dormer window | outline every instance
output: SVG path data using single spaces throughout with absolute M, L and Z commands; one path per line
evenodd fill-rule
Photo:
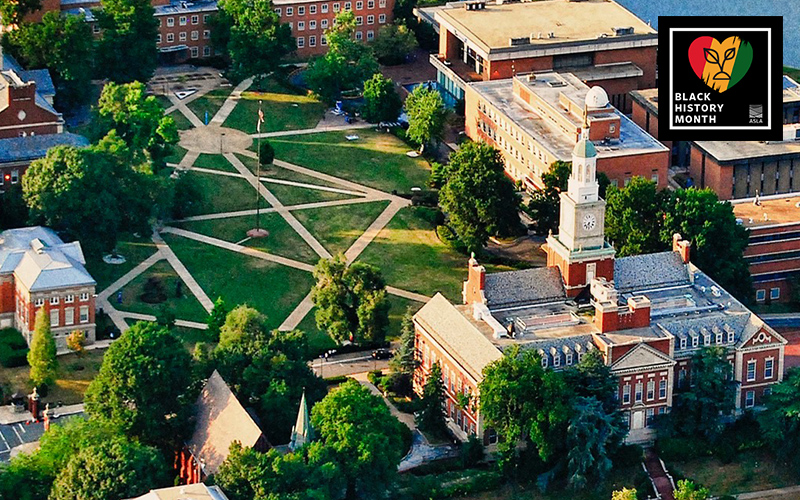
M 572 353 L 571 352 L 567 352 L 569 353 L 566 353 L 566 363 L 568 366 L 572 365 L 573 359 Z
M 704 344 L 705 346 L 709 346 L 711 342 L 711 338 L 710 334 L 706 333 L 704 336 Z
M 716 335 L 716 344 L 720 345 L 721 344 L 723 343 L 723 336 L 722 332 L 717 332 Z
M 734 333 L 731 331 L 729 331 L 727 337 L 727 342 L 730 343 L 734 343 Z
M 558 354 L 554 354 L 553 357 L 553 366 L 555 367 L 559 367 L 560 365 L 560 360 L 561 356 Z
M 692 347 L 696 348 L 697 347 L 699 346 L 699 336 L 696 335 L 692 337 Z
M 542 357 L 541 362 L 543 368 L 547 368 L 548 366 L 548 360 L 547 356 L 543 353 L 540 353 Z
M 681 337 L 680 340 L 680 349 L 686 349 L 687 347 L 687 338 L 685 337 Z

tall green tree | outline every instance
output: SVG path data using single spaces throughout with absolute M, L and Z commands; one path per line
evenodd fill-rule
M 312 299 L 316 307 L 316 320 L 317 326 L 327 332 L 338 342 L 349 341 L 358 342 L 383 340 L 388 322 L 388 303 L 386 299 L 386 286 L 378 268 L 367 264 L 355 263 L 348 266 L 344 256 L 340 254 L 330 259 L 321 259 L 313 270 L 316 284 L 312 291 Z
M 104 500 L 122 498 L 132 498 L 146 493 L 151 489 L 166 486 L 168 482 L 167 466 L 161 453 L 156 449 L 122 438 L 118 438 L 81 449 L 67 464 L 56 479 L 49 497 L 50 500 Z
M 385 491 L 386 487 L 395 477 L 398 465 L 404 453 L 402 436 L 404 432 L 403 425 L 391 414 L 381 398 L 373 395 L 368 389 L 355 381 L 348 381 L 332 392 L 313 407 L 311 421 L 320 438 L 320 442 L 329 452 L 339 466 L 347 485 L 345 498 L 354 499 L 359 493 L 364 497 L 371 497 Z
M 795 468 L 800 466 L 800 456 L 797 452 L 800 447 L 800 369 L 794 368 L 788 371 L 783 381 L 772 388 L 772 394 L 764 400 L 765 409 L 757 415 L 764 436 L 781 459 L 793 464 Z
M 447 168 L 447 180 L 441 190 L 439 199 L 441 207 L 448 215 L 450 224 L 469 251 L 480 251 L 491 236 L 507 237 L 518 233 L 520 228 L 519 213 L 520 200 L 510 180 L 505 176 L 502 155 L 499 151 L 484 143 L 468 142 L 450 156 L 450 162 Z
M 255 309 L 246 305 L 240 305 L 235 308 L 226 314 L 224 321 L 220 329 L 218 346 L 223 349 L 233 345 L 242 344 L 251 345 L 258 341 L 263 341 L 267 339 L 266 321 L 266 317 Z
M 385 65 L 396 65 L 404 63 L 408 57 L 418 47 L 418 43 L 414 34 L 404 23 L 395 21 L 395 23 L 381 27 L 372 43 L 372 47 L 379 62 Z
M 85 396 L 85 411 L 93 418 L 106 420 L 123 431 L 127 436 L 164 449 L 177 449 L 192 429 L 188 422 L 194 397 L 190 392 L 191 380 L 191 356 L 178 339 L 167 329 L 151 323 L 139 322 L 123 333 L 107 350 L 97 377 L 90 383 Z
M 431 368 L 423 390 L 421 401 L 421 407 L 417 419 L 417 423 L 420 429 L 438 436 L 446 436 L 447 431 L 446 427 L 445 400 L 446 398 L 440 363 L 434 363 Z
M 91 67 L 93 62 L 94 42 L 91 28 L 83 17 L 52 11 L 44 14 L 40 23 L 23 23 L 16 29 L 5 34 L 2 39 L 4 49 L 16 57 L 25 68 L 46 68 L 50 71 L 56 90 L 55 105 L 62 110 L 85 104 L 91 99 Z
M 440 140 L 443 136 L 447 112 L 442 98 L 438 91 L 420 85 L 415 88 L 405 101 L 405 110 L 408 118 L 409 126 L 407 132 L 407 137 L 420 145 L 420 152 L 424 151 L 425 146 L 434 140 Z
M 613 414 L 617 412 L 618 408 L 617 394 L 618 388 L 618 378 L 611 373 L 610 367 L 606 364 L 601 353 L 597 350 L 592 350 L 583 355 L 579 363 L 573 367 L 562 372 L 568 387 L 572 388 L 577 395 L 586 398 L 594 398 L 602 403 L 604 411 L 608 414 Z
M 93 11 L 102 34 L 97 41 L 95 65 L 97 76 L 108 79 L 117 83 L 146 82 L 152 77 L 158 61 L 158 50 L 156 44 L 159 22 L 154 15 L 155 11 L 150 0 L 101 0 L 101 8 Z
M 208 332 L 211 338 L 218 341 L 220 337 L 221 328 L 225 324 L 227 315 L 230 311 L 224 299 L 220 296 L 215 300 L 212 310 L 206 320 L 206 324 L 208 325 Z
M 40 307 L 36 314 L 33 334 L 30 345 L 30 349 L 27 355 L 28 364 L 30 365 L 30 379 L 34 386 L 49 385 L 53 383 L 57 374 L 58 362 L 56 357 L 57 351 L 54 337 L 51 331 L 50 317 L 44 307 Z
M 618 445 L 625 433 L 615 416 L 606 412 L 602 402 L 593 397 L 578 397 L 573 404 L 573 414 L 567 429 L 568 464 L 568 481 L 571 488 L 580 489 L 597 484 L 606 478 L 611 471 L 612 467 L 611 455 Z
M 304 75 L 306 82 L 311 89 L 324 100 L 329 103 L 335 101 L 343 91 L 348 91 L 360 89 L 368 78 L 378 72 L 378 64 L 370 47 L 354 39 L 354 35 L 357 27 L 355 15 L 351 10 L 345 10 L 337 15 L 332 26 L 324 32 L 328 46 L 328 50 L 326 54 L 311 60 Z
M 569 177 L 571 173 L 571 162 L 564 162 L 560 160 L 552 163 L 548 172 L 542 175 L 542 181 L 544 185 L 544 189 L 534 191 L 531 195 L 529 202 L 524 208 L 526 212 L 532 218 L 536 234 L 545 235 L 552 231 L 557 232 L 560 214 L 560 193 L 567 189 Z
M 362 114 L 367 121 L 374 123 L 397 120 L 402 108 L 402 102 L 395 88 L 394 82 L 390 79 L 385 77 L 380 73 L 376 73 L 368 80 L 364 82 L 364 105 L 362 108 Z
M 227 52 L 232 61 L 227 74 L 235 81 L 240 81 L 246 78 L 271 73 L 278 65 L 283 57 L 295 50 L 295 43 L 288 24 L 281 24 L 271 0 L 220 0 L 218 4 L 219 12 L 213 29 L 221 31 L 214 40 L 217 48 Z
M 658 191 L 655 183 L 644 178 L 638 176 L 633 178 L 627 186 L 621 189 L 612 186 L 606 193 L 606 213 L 605 234 L 615 247 L 619 256 L 635 255 L 660 251 L 664 246 L 659 234 L 663 219 L 664 193 Z
M 13 1 L 7 0 L 0 3 L 0 25 L 20 25 L 23 21 L 25 16 L 42 8 L 41 0 L 17 0 Z
M 24 199 L 22 189 L 22 184 L 18 183 L 5 187 L 4 191 L 0 194 L 0 230 L 22 227 L 27 224 L 29 216 L 29 211 Z
M 412 317 L 411 309 L 409 308 L 403 316 L 401 323 L 401 332 L 399 341 L 399 345 L 390 361 L 390 366 L 393 371 L 411 376 L 418 365 L 416 357 L 415 336 L 416 338 Z

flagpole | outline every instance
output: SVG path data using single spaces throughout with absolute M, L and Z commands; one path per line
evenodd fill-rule
M 258 133 L 257 138 L 257 146 L 258 150 L 257 155 L 258 158 L 257 163 L 257 178 L 256 193 L 257 197 L 256 202 L 256 232 L 260 234 L 260 188 L 261 184 L 260 175 L 261 153 L 260 142 L 260 133 L 261 123 L 263 120 L 262 101 L 259 99 L 258 124 L 257 128 Z

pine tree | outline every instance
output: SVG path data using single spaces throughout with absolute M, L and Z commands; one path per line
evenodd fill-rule
M 415 355 L 415 332 L 412 320 L 412 313 L 410 307 L 403 316 L 401 326 L 400 344 L 390 362 L 390 367 L 394 372 L 412 376 L 417 366 L 417 361 Z
M 213 308 L 206 321 L 210 338 L 218 342 L 221 327 L 224 325 L 229 309 L 222 297 L 218 297 L 214 303 Z
M 445 390 L 442 378 L 442 372 L 440 364 L 435 362 L 432 366 L 423 390 L 423 394 L 421 399 L 422 407 L 419 415 L 417 424 L 422 430 L 438 436 L 442 436 L 446 435 L 446 428 L 444 404 L 445 404 Z
M 30 350 L 27 357 L 30 368 L 30 380 L 36 386 L 52 384 L 55 380 L 58 363 L 56 357 L 56 349 L 55 340 L 52 334 L 51 329 L 50 320 L 44 307 L 37 310 L 33 335 L 30 346 Z

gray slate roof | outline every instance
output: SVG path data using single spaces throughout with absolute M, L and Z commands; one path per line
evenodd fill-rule
M 16 72 L 22 80 L 27 81 L 33 80 L 36 84 L 36 90 L 35 101 L 36 105 L 54 114 L 60 115 L 43 96 L 55 96 L 55 89 L 48 70 L 44 69 L 34 70 L 24 70 L 21 66 L 13 57 L 0 50 L 0 70 L 6 71 L 10 70 Z
M 32 161 L 44 157 L 49 149 L 56 146 L 63 146 L 85 147 L 89 145 L 89 141 L 85 137 L 71 133 L 62 133 L 60 134 L 50 134 L 0 139 L 0 164 L 21 161 Z
M 565 292 L 559 269 L 555 267 L 545 267 L 516 271 L 511 271 L 486 274 L 484 294 L 487 300 L 487 306 L 493 309 L 520 305 L 541 303 L 565 298 Z
M 556 350 L 555 355 L 560 357 L 560 367 L 566 367 L 565 347 L 574 354 L 573 364 L 577 364 L 578 360 L 576 347 L 580 345 L 580 350 L 585 353 L 595 348 L 592 334 L 584 334 L 582 335 L 573 335 L 565 337 L 560 337 L 536 339 L 530 342 L 518 344 L 522 350 L 526 350 L 530 349 L 538 351 L 543 351 L 542 357 L 547 359 L 548 368 L 555 366 L 552 348 Z M 510 344 L 504 347 L 506 349 L 514 344 Z
M 646 290 L 650 288 L 684 284 L 689 284 L 689 276 L 686 266 L 676 252 L 669 251 L 665 252 L 624 257 L 616 259 L 614 265 L 614 285 L 621 293 L 635 290 Z

